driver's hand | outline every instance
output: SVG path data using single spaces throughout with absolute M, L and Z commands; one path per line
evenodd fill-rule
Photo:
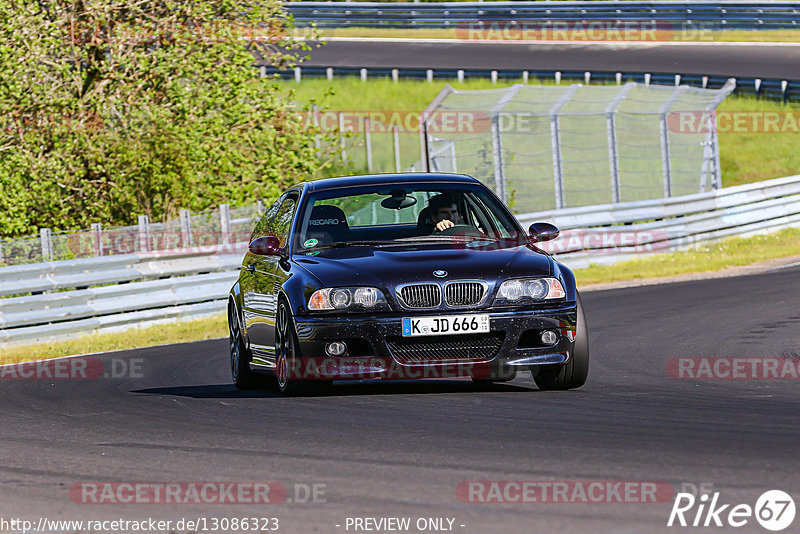
M 452 221 L 445 219 L 437 223 L 435 228 L 439 231 L 443 231 L 448 228 L 455 226 L 455 225 Z

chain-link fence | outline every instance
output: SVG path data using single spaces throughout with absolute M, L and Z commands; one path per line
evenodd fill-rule
M 631 82 L 621 86 L 543 86 L 518 84 L 504 89 L 457 91 L 447 86 L 426 111 L 427 166 L 424 158 L 417 164 L 427 170 L 470 174 L 490 185 L 517 213 L 569 207 L 649 199 L 702 192 L 721 186 L 718 143 L 713 111 L 735 87 L 732 81 L 719 90 L 680 86 L 645 85 Z

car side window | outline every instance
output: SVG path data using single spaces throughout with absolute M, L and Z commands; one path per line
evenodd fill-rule
M 285 196 L 286 195 L 281 195 L 266 211 L 254 228 L 250 238 L 250 243 L 257 238 L 265 235 L 269 235 L 268 229 L 279 209 Z
M 287 241 L 297 204 L 297 198 L 294 196 L 288 196 L 282 203 L 269 227 L 268 235 L 273 235 L 279 238 L 281 247 L 284 247 Z

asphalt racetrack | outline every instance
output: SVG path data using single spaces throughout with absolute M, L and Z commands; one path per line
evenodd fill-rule
M 668 42 L 664 43 L 620 42 L 604 43 L 564 43 L 542 42 L 525 43 L 503 42 L 469 42 L 433 40 L 366 39 L 338 38 L 328 40 L 325 45 L 310 51 L 308 60 L 300 66 L 335 67 L 445 69 L 484 69 L 635 72 L 643 72 L 795 79 L 800 78 L 800 43 L 759 44 L 714 42 L 697 44 Z
M 281 533 L 356 533 L 351 518 L 444 518 L 453 520 L 451 531 L 468 534 L 561 532 L 584 533 L 694 532 L 698 529 L 665 526 L 673 504 L 672 496 L 655 503 L 468 503 L 456 493 L 460 483 L 470 481 L 661 481 L 678 491 L 687 483 L 720 492 L 720 502 L 753 506 L 761 493 L 776 488 L 800 497 L 798 380 L 707 380 L 671 378 L 667 371 L 670 358 L 686 357 L 799 357 L 800 268 L 790 267 L 765 274 L 583 293 L 591 336 L 592 364 L 588 384 L 578 391 L 539 392 L 526 372 L 508 385 L 476 386 L 466 381 L 374 382 L 335 386 L 330 396 L 286 399 L 270 391 L 238 392 L 230 383 L 226 339 L 101 355 L 104 364 L 126 362 L 142 369 L 135 377 L 76 380 L 0 380 L 0 517 L 81 519 L 215 517 L 278 517 Z M 288 489 L 287 501 L 266 505 L 225 505 L 85 504 L 70 498 L 70 488 L 84 481 L 119 482 L 277 481 Z M 735 532 L 766 532 L 753 519 Z M 311 500 L 303 489 L 315 484 L 321 491 Z M 732 531 L 730 527 L 702 532 Z

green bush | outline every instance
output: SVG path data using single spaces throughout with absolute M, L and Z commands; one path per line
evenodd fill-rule
M 179 209 L 203 210 L 223 202 L 243 203 L 274 195 L 284 185 L 321 172 L 314 145 L 314 133 L 272 79 L 260 78 L 254 63 L 254 53 L 276 66 L 290 66 L 302 45 L 285 37 L 291 28 L 276 0 L 241 0 L 140 2 L 133 0 L 60 0 L 54 1 L 0 0 L 0 123 L 0 237 L 34 233 L 39 226 L 60 229 L 86 227 L 91 223 L 134 224 L 137 214 L 148 214 L 153 221 L 175 218 Z

